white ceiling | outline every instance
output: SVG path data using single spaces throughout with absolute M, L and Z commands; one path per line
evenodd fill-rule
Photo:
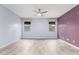
M 71 9 L 77 5 L 74 4 L 7 4 L 3 5 L 3 6 L 9 9 L 18 15 L 18 16 L 23 17 L 35 17 L 36 15 L 37 14 L 33 11 L 36 10 L 39 8 L 43 9 L 44 10 L 48 10 L 48 13 L 45 14 L 46 17 L 51 17 L 56 18 L 54 17 L 59 17 Z

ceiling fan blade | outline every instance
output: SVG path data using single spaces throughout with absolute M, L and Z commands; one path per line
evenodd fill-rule
M 49 12 L 47 11 L 40 11 L 43 9 L 36 9 L 38 10 L 34 10 L 34 12 L 41 15 L 42 16 L 44 15 L 42 14 Z
M 45 12 L 41 12 L 43 13 L 47 13 L 49 11 L 43 11 Z

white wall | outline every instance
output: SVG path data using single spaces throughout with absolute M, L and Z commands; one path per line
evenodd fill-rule
M 21 30 L 20 23 L 20 18 L 15 14 L 6 8 L 1 5 L 0 6 L 0 47 L 3 47 L 19 39 L 20 39 L 20 34 Z
M 27 32 L 23 31 L 22 37 L 23 36 L 22 38 L 57 38 L 57 27 L 55 32 L 49 32 L 49 30 L 48 19 L 46 18 L 33 18 L 31 22 L 31 31 L 29 32 L 25 31 Z M 55 18 L 54 20 L 56 20 Z M 57 23 L 56 22 L 56 24 L 57 24 Z

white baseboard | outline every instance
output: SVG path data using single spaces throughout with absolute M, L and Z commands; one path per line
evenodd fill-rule
M 0 49 L 4 48 L 18 41 L 20 39 L 16 39 L 16 40 L 10 42 L 5 45 L 1 46 Z
M 74 48 L 79 49 L 79 47 L 76 46 L 63 40 L 61 38 L 60 41 L 65 43 L 73 47 Z

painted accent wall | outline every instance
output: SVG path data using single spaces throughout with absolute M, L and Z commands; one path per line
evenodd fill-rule
M 18 15 L 17 17 L 17 15 L 6 8 L 4 6 L 0 5 L 0 48 L 4 47 L 9 44 L 16 41 L 16 40 L 20 39 L 20 38 L 21 32 L 20 34 L 21 30 L 20 23 L 20 19 Z
M 59 21 L 58 26 L 58 27 L 59 31 L 58 29 L 59 33 L 59 38 L 68 42 L 78 47 L 79 47 L 79 5 L 76 6 L 76 7 L 72 9 L 62 16 L 60 17 L 58 23 Z

